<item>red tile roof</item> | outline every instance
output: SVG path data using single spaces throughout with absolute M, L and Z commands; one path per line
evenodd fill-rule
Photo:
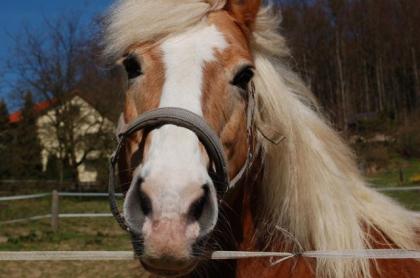
M 45 101 L 40 102 L 36 104 L 35 104 L 33 108 L 36 113 L 41 113 L 45 111 L 54 105 L 57 101 L 55 100 L 47 100 Z M 9 115 L 9 119 L 10 123 L 17 123 L 21 121 L 22 119 L 22 111 L 17 111 Z

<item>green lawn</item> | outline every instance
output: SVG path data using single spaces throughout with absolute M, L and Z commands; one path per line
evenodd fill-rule
M 125 232 L 124 233 L 112 217 L 105 218 L 84 218 L 60 219 L 59 231 L 55 233 L 51 230 L 49 219 L 37 220 L 28 222 L 11 224 L 5 224 L 1 226 L 0 236 L 7 238 L 7 242 L 0 243 L 0 250 L 39 250 L 40 244 L 45 244 L 45 249 L 52 250 L 70 250 L 69 247 L 74 250 L 130 250 L 129 238 Z M 0 222 L 5 221 L 22 218 L 48 214 L 50 211 L 51 204 L 50 197 L 46 197 L 41 199 L 1 202 L 0 205 Z M 60 197 L 60 213 L 109 213 L 108 203 L 106 198 L 87 198 Z
M 91 219 L 82 218 L 70 219 L 60 219 L 60 224 L 58 232 L 54 233 L 51 228 L 49 219 L 13 224 L 0 225 L 0 251 L 94 251 L 98 250 L 113 251 L 131 250 L 129 237 L 118 225 L 112 217 Z M 32 262 L 0 262 L 0 277 L 67 277 L 71 278 L 78 277 L 149 277 L 140 267 L 139 263 L 134 261 L 126 262 Z M 13 219 L 48 214 L 50 209 L 50 197 L 40 199 L 4 202 L 0 203 L 0 222 Z M 109 212 L 108 204 L 106 198 L 93 198 L 85 199 L 69 197 L 61 198 L 60 199 L 60 213 L 87 213 Z
M 0 202 L 0 222 L 9 220 L 41 215 L 49 214 L 51 209 L 51 196 L 37 199 Z M 109 213 L 110 211 L 107 198 L 92 198 L 70 197 L 60 197 L 59 205 L 60 209 L 60 213 Z M 120 204 L 121 206 L 121 199 Z
M 395 186 L 402 185 L 407 186 L 416 184 L 417 182 L 413 181 L 417 178 L 416 177 L 420 176 L 420 159 L 406 160 L 398 159 L 392 163 L 389 169 L 369 177 L 370 182 L 377 186 Z M 401 185 L 400 178 L 400 167 L 402 170 L 404 178 L 404 181 Z
M 420 184 L 416 181 L 418 176 L 420 176 L 420 159 L 406 160 L 402 160 L 400 157 L 391 164 L 390 169 L 387 170 L 368 177 L 368 180 L 373 186 L 381 188 L 389 187 L 408 186 L 419 186 Z M 409 191 L 387 192 L 383 193 L 393 198 L 402 204 L 406 207 L 410 209 L 420 211 L 420 190 L 415 191 Z M 400 181 L 400 168 L 402 169 L 404 178 L 404 182 L 402 184 Z

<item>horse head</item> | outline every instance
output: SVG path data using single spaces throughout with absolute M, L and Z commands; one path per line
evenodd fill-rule
M 218 136 L 223 148 L 230 178 L 235 177 L 246 163 L 250 146 L 247 122 L 251 84 L 254 73 L 254 61 L 250 46 L 251 34 L 261 1 L 227 1 L 213 0 L 209 1 L 142 1 L 121 1 L 114 9 L 109 29 L 112 37 L 110 45 L 115 48 L 121 43 L 122 47 L 113 53 L 121 70 L 125 92 L 125 107 L 117 129 L 121 130 L 144 113 L 159 108 L 172 107 L 188 110 L 203 118 Z M 148 270 L 166 275 L 187 273 L 193 269 L 197 262 L 196 250 L 199 243 L 213 231 L 218 220 L 219 198 L 215 185 L 209 174 L 212 161 L 195 133 L 185 128 L 173 125 L 164 125 L 151 130 L 143 130 L 132 134 L 125 144 L 119 167 L 121 182 L 129 185 L 124 204 L 124 218 L 131 230 L 141 235 L 142 247 L 141 261 Z M 125 24 L 133 33 L 138 28 L 142 30 L 136 40 L 116 37 L 115 30 Z M 196 23 L 182 24 L 182 13 L 191 13 L 189 20 Z M 158 22 L 161 16 L 166 22 Z M 171 23 L 179 26 L 165 26 Z M 138 26 L 134 19 L 139 19 Z
M 146 269 L 158 274 L 169 275 L 183 275 L 192 271 L 211 248 L 206 239 L 215 237 L 219 232 L 224 187 L 214 177 L 215 168 L 223 169 L 225 180 L 235 180 L 243 173 L 260 172 L 239 187 L 242 191 L 232 193 L 243 205 L 233 210 L 238 213 L 227 220 L 237 222 L 228 224 L 242 230 L 233 236 L 239 243 L 235 248 L 242 250 L 358 250 L 373 247 L 377 241 L 372 231 L 379 233 L 378 241 L 388 246 L 411 250 L 418 249 L 419 220 L 414 220 L 412 213 L 367 186 L 366 182 L 359 172 L 351 151 L 323 116 L 313 95 L 287 63 L 290 55 L 283 36 L 278 32 L 280 18 L 265 8 L 261 9 L 259 0 L 121 0 L 111 9 L 106 36 L 106 54 L 115 61 L 120 70 L 125 93 L 125 104 L 119 127 L 120 140 L 118 150 L 120 182 L 126 189 L 123 218 L 115 211 L 115 201 L 111 205 L 120 224 L 131 231 L 135 250 Z M 150 119 L 150 114 L 165 108 L 187 111 L 200 119 L 193 121 L 207 127 L 219 142 L 215 152 L 224 154 L 216 160 L 213 151 L 209 151 L 208 144 L 190 124 L 178 125 L 178 121 L 166 120 L 159 125 L 137 128 L 144 118 Z M 317 277 L 371 277 L 373 267 L 368 259 L 331 260 L 319 257 L 313 264 Z M 266 260 L 237 260 L 234 273 L 242 277 L 253 277 L 257 270 L 265 270 L 265 277 L 294 277 L 295 267 L 293 263 L 266 269 Z M 261 154 L 256 161 L 262 163 L 249 163 L 253 154 Z M 256 167 L 250 171 L 242 171 L 249 164 Z M 226 167 L 215 167 L 221 159 Z M 255 115 L 252 110 L 255 92 Z M 310 269 L 304 268 L 303 272 L 311 273 Z

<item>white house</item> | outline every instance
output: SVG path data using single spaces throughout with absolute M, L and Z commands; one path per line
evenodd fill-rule
M 76 93 L 71 96 L 61 107 L 56 104 L 56 101 L 44 101 L 36 104 L 33 109 L 40 115 L 37 119 L 38 135 L 42 148 L 42 160 L 43 170 L 46 171 L 49 157 L 54 156 L 61 157 L 58 139 L 56 129 L 54 126 L 57 122 L 56 117 L 57 111 L 61 112 L 68 107 L 77 108 L 78 112 L 72 119 L 76 128 L 72 129 L 74 138 L 85 138 L 89 136 L 94 138 L 96 134 L 106 132 L 113 133 L 115 128 L 113 123 L 105 117 L 104 117 L 86 100 Z M 89 152 L 86 158 L 86 162 L 81 164 L 78 168 L 78 177 L 81 182 L 92 183 L 96 181 L 98 176 L 98 170 L 89 166 L 88 162 L 100 158 L 100 152 L 95 150 Z M 76 159 L 79 160 L 85 155 L 86 145 L 80 142 L 76 142 Z M 17 112 L 9 116 L 12 123 L 18 123 L 21 119 L 21 113 Z

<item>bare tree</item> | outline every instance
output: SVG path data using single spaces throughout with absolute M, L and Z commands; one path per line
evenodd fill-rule
M 346 129 L 346 122 L 358 114 L 376 114 L 378 122 L 386 120 L 403 122 L 410 117 L 420 102 L 420 84 L 419 68 L 420 38 L 416 27 L 420 25 L 420 0 L 403 0 L 399 1 L 387 0 L 378 1 L 362 0 L 278 0 L 284 16 L 283 31 L 288 38 L 297 67 L 310 83 L 315 94 L 319 97 L 320 101 L 341 129 Z
M 79 183 L 78 174 L 78 168 L 90 158 L 99 157 L 101 153 L 109 151 L 112 134 L 112 127 L 107 119 L 97 114 L 86 106 L 77 96 L 88 94 L 81 84 L 90 82 L 84 81 L 87 66 L 92 60 L 92 39 L 98 30 L 94 28 L 89 29 L 82 25 L 75 15 L 61 17 L 56 20 L 45 20 L 43 32 L 37 32 L 32 28 L 26 27 L 23 32 L 14 37 L 15 46 L 13 58 L 8 61 L 8 67 L 19 74 L 19 79 L 16 84 L 17 88 L 31 91 L 37 100 L 47 100 L 52 108 L 45 115 L 46 119 L 43 124 L 44 128 L 40 131 L 42 140 L 48 154 L 56 156 L 60 162 L 60 178 L 62 181 L 64 169 L 70 169 L 72 179 L 78 188 Z

